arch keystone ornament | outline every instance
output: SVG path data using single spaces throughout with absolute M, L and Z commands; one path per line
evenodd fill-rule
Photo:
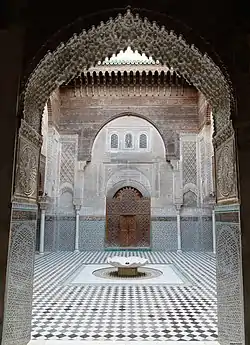
M 119 14 L 115 19 L 111 18 L 105 23 L 101 22 L 99 26 L 93 27 L 87 31 L 83 30 L 80 34 L 75 34 L 65 43 L 61 43 L 56 50 L 47 54 L 40 62 L 28 79 L 24 92 L 24 119 L 39 132 L 42 113 L 46 102 L 52 92 L 63 83 L 68 82 L 78 74 L 108 57 L 125 49 L 129 46 L 134 50 L 152 57 L 161 63 L 171 67 L 179 73 L 203 93 L 211 105 L 216 116 L 216 130 L 220 131 L 228 122 L 230 115 L 230 105 L 233 98 L 229 82 L 220 69 L 206 54 L 202 54 L 198 49 L 187 43 L 181 35 L 177 36 L 173 31 L 167 31 L 165 27 L 150 21 L 146 18 L 142 18 L 137 14 L 133 14 L 129 8 L 125 14 Z

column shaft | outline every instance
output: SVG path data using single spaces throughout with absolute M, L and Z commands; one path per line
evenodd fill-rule
M 213 244 L 213 253 L 216 254 L 216 223 L 215 216 L 215 212 L 213 209 L 212 214 L 212 228 Z
M 180 215 L 180 211 L 177 211 L 177 251 L 180 252 L 182 251 L 181 242 L 181 224 Z
M 76 221 L 75 236 L 75 251 L 79 251 L 79 210 L 76 210 Z
M 40 254 L 44 254 L 44 240 L 45 224 L 45 211 L 43 208 L 41 211 L 40 229 L 40 243 L 39 252 Z

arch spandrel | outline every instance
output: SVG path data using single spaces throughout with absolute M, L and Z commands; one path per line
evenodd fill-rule
M 177 36 L 173 31 L 168 31 L 163 27 L 159 27 L 155 22 L 151 23 L 149 20 L 140 18 L 138 14 L 134 15 L 129 9 L 124 15 L 119 14 L 115 19 L 111 19 L 105 23 L 101 22 L 99 26 L 93 27 L 88 31 L 83 31 L 78 35 L 75 34 L 67 43 L 61 45 L 52 53 L 49 52 L 39 64 L 32 74 L 27 82 L 24 99 L 24 117 L 29 124 L 38 131 L 40 128 L 40 118 L 46 101 L 53 90 L 64 82 L 68 81 L 83 70 L 94 65 L 99 61 L 112 56 L 113 53 L 117 53 L 121 50 L 126 49 L 128 45 L 133 49 L 151 56 L 158 60 L 162 63 L 172 67 L 180 73 L 200 91 L 203 93 L 212 106 L 214 111 L 218 114 L 216 124 L 217 131 L 220 131 L 227 123 L 230 117 L 231 90 L 227 81 L 220 69 L 206 54 L 204 55 L 192 45 L 190 46 L 181 36 Z

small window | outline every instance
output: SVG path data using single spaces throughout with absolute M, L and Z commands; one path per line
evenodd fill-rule
M 114 149 L 118 149 L 118 135 L 116 134 L 112 134 L 111 137 L 110 141 L 111 143 L 111 148 Z
M 133 146 L 132 138 L 132 134 L 131 133 L 127 133 L 125 137 L 125 148 L 132 148 Z
M 147 148 L 147 136 L 146 134 L 142 134 L 140 135 L 139 144 L 139 148 L 143 148 L 143 149 Z

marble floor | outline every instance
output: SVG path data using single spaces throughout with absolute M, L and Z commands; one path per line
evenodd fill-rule
M 31 340 L 28 345 L 72 345 L 72 341 L 70 340 L 66 341 L 60 340 Z M 167 345 L 197 345 L 196 341 L 168 341 Z M 198 344 L 201 345 L 218 345 L 220 344 L 216 341 L 200 341 Z M 88 345 L 90 341 L 80 341 L 74 340 L 74 341 L 73 345 Z M 145 345 L 145 341 L 133 341 L 132 345 Z M 119 345 L 126 345 L 130 344 L 131 345 L 131 342 L 125 341 L 119 341 Z M 155 345 L 162 345 L 165 344 L 161 341 L 155 341 L 151 344 Z M 103 341 L 95 341 L 93 345 L 103 345 Z M 105 341 L 105 345 L 114 345 L 114 341 Z M 151 343 L 147 341 L 147 345 Z
M 157 342 L 168 341 L 168 344 L 177 341 L 191 342 L 198 341 L 214 343 L 217 339 L 216 284 L 215 279 L 215 259 L 212 254 L 202 253 L 136 252 L 124 252 L 85 252 L 75 253 L 63 252 L 47 254 L 41 257 L 36 257 L 35 266 L 34 295 L 33 306 L 32 339 L 31 344 L 41 345 L 46 344 L 51 345 L 56 344 L 67 345 L 68 341 L 83 344 L 93 340 L 96 345 L 104 340 L 106 345 L 116 340 L 121 344 L 126 344 L 129 340 L 136 344 L 152 341 Z M 90 274 L 96 268 L 106 267 L 106 260 L 109 255 L 138 255 L 148 258 L 149 266 L 159 268 L 163 273 L 159 280 L 147 279 L 136 282 L 132 281 L 124 283 L 116 280 L 106 280 L 102 278 L 94 277 Z M 170 267 L 174 272 L 169 280 Z

